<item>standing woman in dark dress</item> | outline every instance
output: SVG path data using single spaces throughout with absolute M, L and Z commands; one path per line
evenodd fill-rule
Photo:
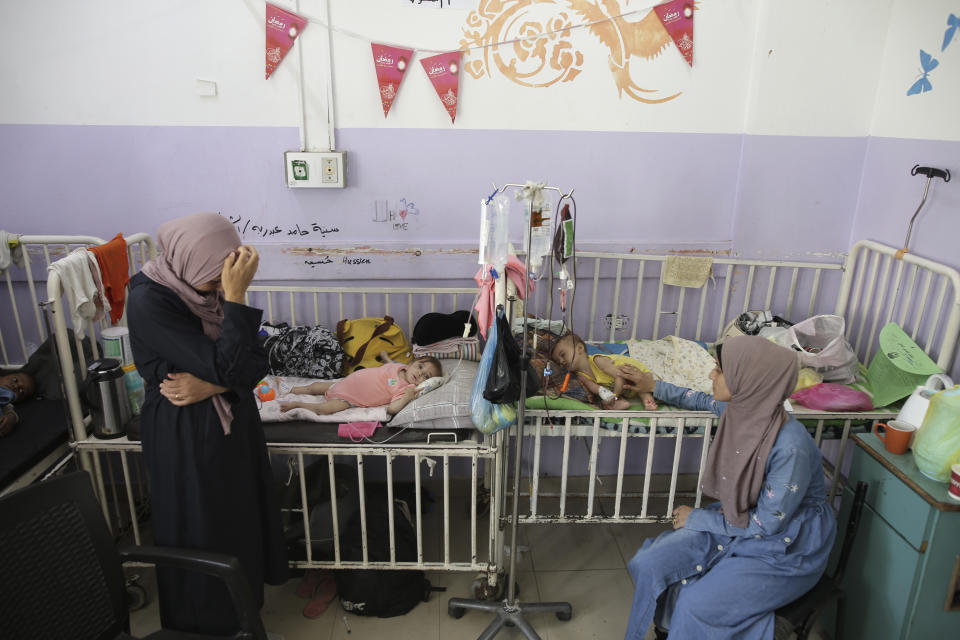
M 239 235 L 229 221 L 216 213 L 200 213 L 167 222 L 158 227 L 158 243 L 163 253 L 129 281 L 128 321 L 134 358 L 147 390 L 141 415 L 142 447 L 150 478 L 154 538 L 157 545 L 190 547 L 226 553 L 238 557 L 258 604 L 263 605 L 263 583 L 281 584 L 288 575 L 280 518 L 263 431 L 252 390 L 268 369 L 266 355 L 256 339 L 262 311 L 244 305 L 244 295 L 257 269 L 259 257 L 253 247 L 241 246 Z M 238 627 L 235 611 L 225 586 L 217 578 L 171 569 L 157 569 L 162 626 L 192 632 L 229 633 Z

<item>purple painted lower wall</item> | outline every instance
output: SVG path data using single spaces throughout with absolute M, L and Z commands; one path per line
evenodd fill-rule
M 290 190 L 284 183 L 283 152 L 298 147 L 297 129 L 287 128 L 0 125 L 0 189 L 4 194 L 3 228 L 20 233 L 90 233 L 107 238 L 118 232 L 152 231 L 164 220 L 200 210 L 216 210 L 237 218 L 246 230 L 246 242 L 288 242 L 294 226 L 311 231 L 301 241 L 328 246 L 389 243 L 476 246 L 479 201 L 492 190 L 491 184 L 535 180 L 575 191 L 581 243 L 597 246 L 728 249 L 752 257 L 796 257 L 843 252 L 848 246 L 865 143 L 862 139 L 759 136 L 716 134 L 555 131 L 349 129 L 337 131 L 337 147 L 347 151 L 347 189 Z M 393 211 L 410 204 L 403 228 L 378 220 L 377 202 Z M 282 229 L 268 237 L 251 226 Z M 517 240 L 522 217 L 515 215 Z M 313 223 L 329 232 L 312 231 Z

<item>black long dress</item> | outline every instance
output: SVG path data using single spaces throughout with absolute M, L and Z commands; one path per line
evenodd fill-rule
M 225 302 L 222 332 L 216 342 L 204 335 L 201 322 L 173 291 L 139 273 L 131 279 L 127 311 L 133 355 L 147 390 L 141 416 L 142 447 L 149 473 L 154 537 L 157 545 L 199 548 L 232 554 L 240 560 L 258 604 L 263 604 L 263 583 L 280 584 L 287 579 L 286 551 L 283 544 L 280 515 L 263 432 L 252 389 L 268 370 L 266 355 L 256 337 L 262 311 L 240 304 Z M 227 590 L 218 579 L 166 568 L 158 571 L 161 621 L 165 627 L 193 632 L 222 633 L 236 630 L 237 620 Z M 159 385 L 170 372 L 188 372 L 204 380 L 229 388 L 227 395 L 234 415 L 230 436 L 225 434 L 211 399 L 178 408 L 160 394 Z

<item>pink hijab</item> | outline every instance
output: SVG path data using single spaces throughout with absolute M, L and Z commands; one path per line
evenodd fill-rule
M 219 291 L 212 293 L 200 293 L 194 288 L 216 279 L 220 276 L 225 258 L 241 245 L 240 237 L 233 225 L 224 217 L 216 213 L 198 213 L 162 223 L 157 230 L 158 243 L 162 253 L 159 257 L 146 263 L 142 269 L 143 273 L 156 282 L 173 290 L 194 314 L 201 319 L 204 334 L 215 341 L 219 337 L 223 318 L 223 293 Z M 229 434 L 232 420 L 232 412 L 229 402 L 220 393 L 212 398 L 225 434 Z
M 795 389 L 798 373 L 797 357 L 794 352 L 758 336 L 736 336 L 723 341 L 721 368 L 732 397 L 720 419 L 716 436 L 709 452 L 702 483 L 704 493 L 720 499 L 725 519 L 733 526 L 744 528 L 748 525 L 748 511 L 757 501 L 763 483 L 766 461 L 781 427 L 790 418 L 782 403 Z

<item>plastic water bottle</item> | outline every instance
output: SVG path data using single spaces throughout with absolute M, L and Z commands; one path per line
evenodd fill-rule
M 123 366 L 125 387 L 133 415 L 139 415 L 145 398 L 145 391 L 143 379 L 139 374 L 134 364 Z

